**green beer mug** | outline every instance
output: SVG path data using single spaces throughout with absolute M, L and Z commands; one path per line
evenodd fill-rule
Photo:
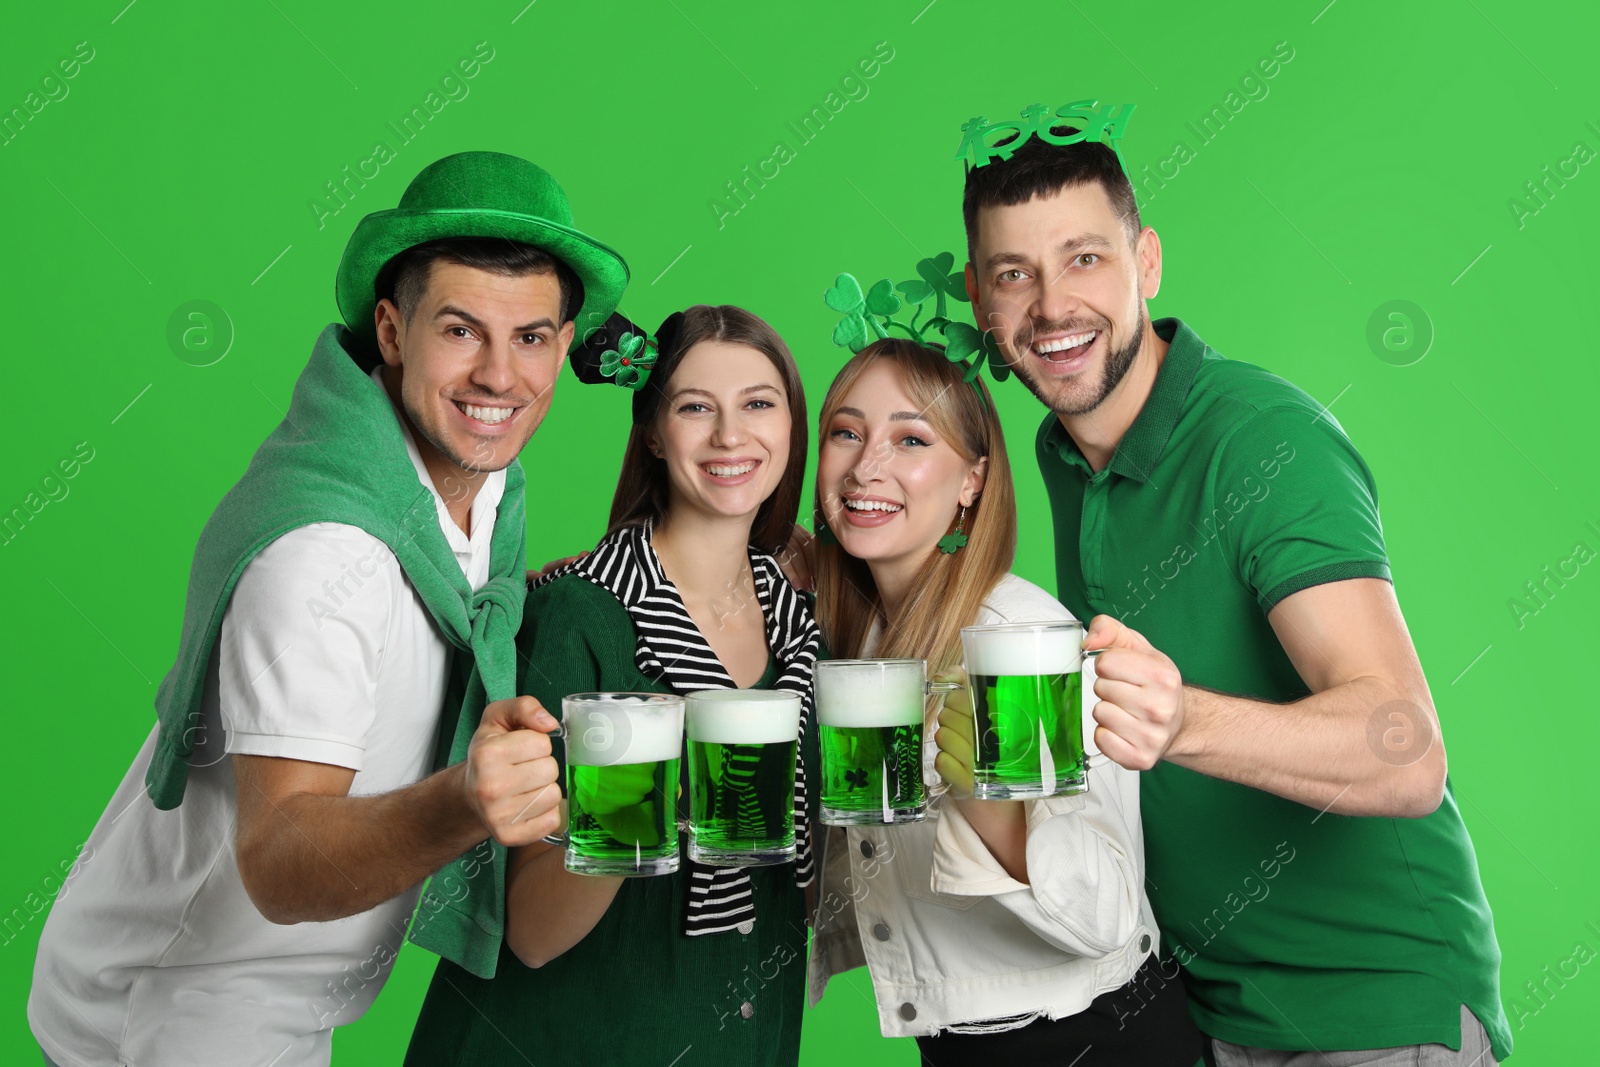
M 862 659 L 825 661 L 816 665 L 815 694 L 822 762 L 821 821 L 833 825 L 875 825 L 922 821 L 926 816 L 926 801 L 922 756 L 926 697 L 933 692 L 949 692 L 961 687 L 954 683 L 927 683 L 924 659 Z
M 568 814 L 565 866 L 569 872 L 594 875 L 643 876 L 673 873 L 679 866 L 676 802 L 684 731 L 684 699 L 677 695 L 635 692 L 577 693 L 562 699 L 562 736 L 564 740 Z
M 724 866 L 774 865 L 792 860 L 796 852 L 794 786 L 801 705 L 800 694 L 773 690 L 709 690 L 688 695 L 685 710 L 690 796 L 689 857 L 699 862 Z
M 1088 790 L 1083 718 L 1084 625 L 1076 620 L 965 627 L 961 632 L 964 661 L 974 708 L 973 794 L 976 799 L 1029 799 L 1081 793 Z

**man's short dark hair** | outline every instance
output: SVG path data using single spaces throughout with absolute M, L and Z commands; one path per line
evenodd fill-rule
M 500 238 L 455 237 L 431 241 L 406 249 L 383 267 L 375 288 L 379 298 L 391 298 L 408 324 L 425 291 L 434 262 L 448 262 L 508 277 L 555 273 L 560 289 L 560 319 L 563 324 L 571 318 L 569 312 L 583 299 L 581 282 L 566 264 L 544 250 L 522 242 Z
M 1023 204 L 1035 197 L 1048 197 L 1071 185 L 1099 184 L 1104 190 L 1133 245 L 1142 228 L 1133 186 L 1123 171 L 1115 152 L 1104 144 L 1086 141 L 1070 145 L 1054 145 L 1033 137 L 1014 152 L 1009 160 L 998 160 L 967 172 L 963 205 L 969 260 L 975 258 L 978 218 L 980 208 Z

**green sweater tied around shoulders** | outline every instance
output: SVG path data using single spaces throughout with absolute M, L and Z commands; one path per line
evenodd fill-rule
M 191 570 L 177 661 L 157 691 L 159 735 L 145 783 L 157 809 L 174 809 L 183 799 L 191 755 L 203 725 L 201 702 L 208 666 L 231 594 L 246 566 L 263 548 L 293 529 L 327 521 L 359 527 L 390 548 L 443 636 L 453 649 L 451 680 L 437 735 L 436 769 L 462 760 L 487 703 L 516 695 L 516 637 L 526 596 L 524 475 L 518 462 L 510 465 L 491 543 L 491 574 L 482 589 L 472 591 L 440 526 L 434 495 L 422 484 L 408 455 L 397 414 L 386 392 L 373 382 L 353 351 L 357 345 L 343 326 L 325 327 L 294 389 L 288 414 L 256 452 L 245 474 L 221 501 L 199 537 Z M 412 940 L 477 974 L 492 977 L 503 931 L 504 898 L 501 892 L 476 895 L 471 913 L 444 907 L 413 929 Z M 506 851 L 490 840 L 471 853 L 471 872 L 502 888 Z

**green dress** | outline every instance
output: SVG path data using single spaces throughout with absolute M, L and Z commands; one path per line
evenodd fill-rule
M 804 891 L 796 886 L 793 865 L 748 868 L 757 919 L 748 935 L 737 931 L 689 937 L 682 932 L 690 880 L 687 863 L 674 875 L 626 880 L 594 929 L 574 947 L 536 971 L 527 967 L 503 944 L 496 978 L 482 980 L 444 959 L 437 967 L 404 1062 L 410 1067 L 509 1067 L 653 1063 L 683 1067 L 700 1064 L 791 1065 L 798 1061 L 808 933 L 804 920 Z M 537 697 L 547 708 L 558 709 L 563 695 L 588 691 L 671 691 L 640 673 L 635 663 L 635 630 L 626 610 L 607 591 L 579 576 L 568 575 L 530 592 L 519 642 L 523 692 Z M 756 688 L 769 688 L 778 673 L 771 663 Z M 804 744 L 815 745 L 814 727 Z

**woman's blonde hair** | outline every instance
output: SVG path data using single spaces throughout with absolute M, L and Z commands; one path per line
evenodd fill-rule
M 838 543 L 817 544 L 817 618 L 831 654 L 841 658 L 860 658 L 873 621 L 882 621 L 882 637 L 872 655 L 880 658 L 926 658 L 931 674 L 958 665 L 961 659 L 959 629 L 976 622 L 982 603 L 1013 564 L 1017 532 L 1015 493 L 1001 427 L 991 399 L 981 380 L 974 386 L 963 381 L 963 368 L 947 359 L 941 350 L 906 339 L 894 338 L 875 341 L 852 358 L 835 378 L 823 402 L 819 419 L 821 445 L 826 448 L 829 425 L 848 394 L 867 369 L 883 361 L 894 367 L 908 396 L 937 434 L 970 464 L 988 456 L 984 488 L 966 512 L 963 528 L 969 541 L 953 555 L 933 550 L 894 619 L 887 618 L 867 563 L 848 555 Z M 824 520 L 824 488 L 816 486 L 815 519 L 819 530 Z

